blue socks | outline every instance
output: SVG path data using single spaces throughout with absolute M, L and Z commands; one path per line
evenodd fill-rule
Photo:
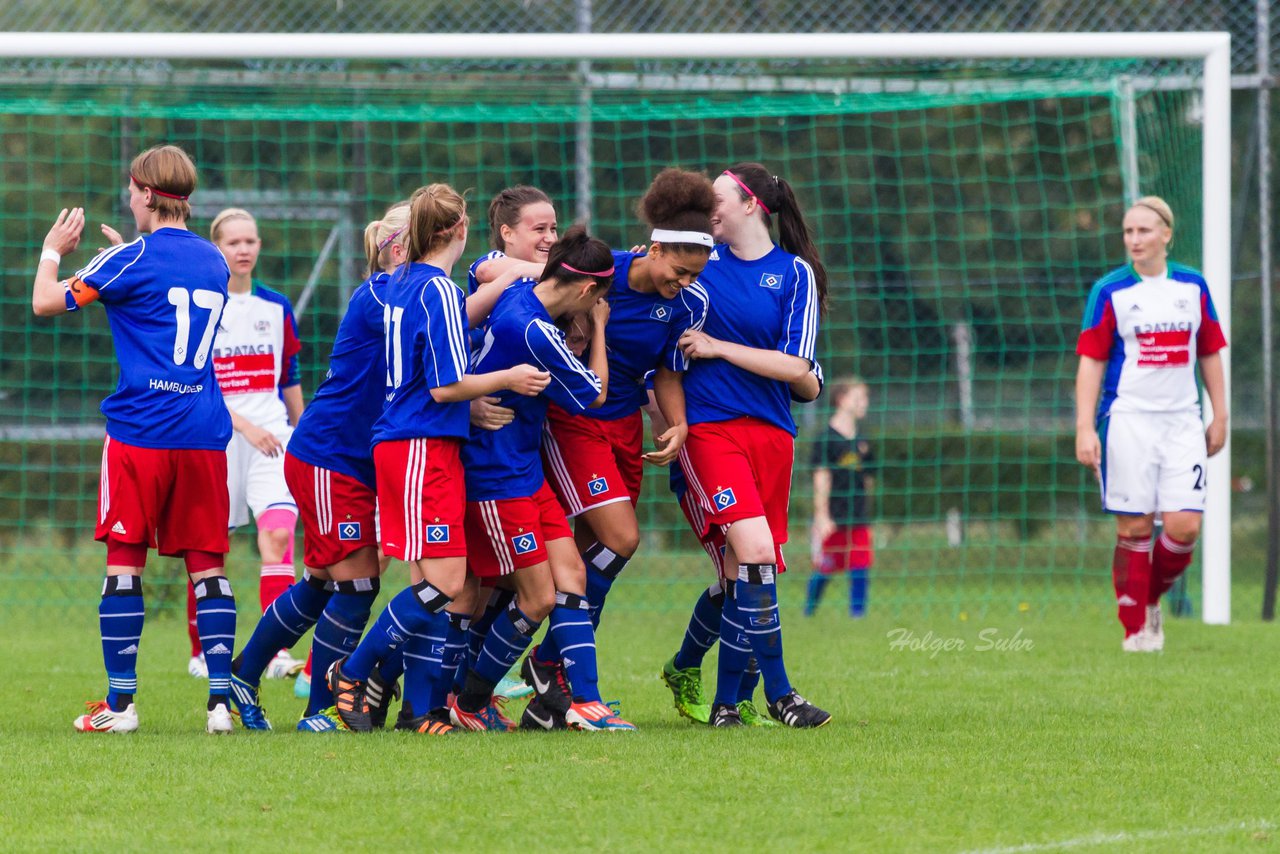
M 804 612 L 806 616 L 813 616 L 831 576 L 819 572 L 815 572 L 810 575 Z
M 334 704 L 328 684 L 328 670 L 334 662 L 352 653 L 358 644 L 369 618 L 371 608 L 380 590 L 380 579 L 373 578 L 338 582 L 316 625 L 312 646 L 312 679 L 306 717 Z
M 589 615 L 593 628 L 598 628 L 600 621 L 600 615 L 609 591 L 630 558 L 619 555 L 597 541 L 582 554 L 586 568 L 586 599 L 589 604 Z
M 144 604 L 141 578 L 132 574 L 106 577 L 99 607 L 100 627 L 104 662 L 108 679 L 107 703 L 113 711 L 121 711 L 130 703 L 137 688 L 136 664 L 144 618 Z
M 701 666 L 706 654 L 719 638 L 721 630 L 721 614 L 725 598 L 725 594 L 719 582 L 714 582 L 701 594 L 695 605 L 681 646 L 675 657 L 674 665 L 678 670 Z
M 866 612 L 869 570 L 856 568 L 850 571 L 850 615 L 854 617 L 863 617 Z
M 602 701 L 599 692 L 595 637 L 588 602 L 582 596 L 556 592 L 556 604 L 551 613 L 548 634 L 556 641 L 575 700 L 592 701 Z M 539 657 L 542 661 L 543 647 L 539 648 Z
M 218 698 L 226 697 L 230 690 L 232 648 L 235 642 L 236 620 L 236 610 L 234 597 L 230 583 L 224 576 L 211 576 L 194 583 L 197 628 L 209 675 L 209 697 Z
M 431 709 L 441 708 L 445 706 L 448 694 L 461 675 L 465 675 L 467 652 L 467 640 L 471 619 L 467 614 L 449 613 L 448 618 L 449 623 L 445 643 L 444 654 L 439 678 L 432 684 Z
M 776 564 L 740 564 L 734 594 L 736 609 L 742 618 L 741 625 L 750 641 L 750 647 L 759 665 L 764 683 L 767 701 L 773 702 L 792 690 L 785 670 L 781 629 L 775 580 Z
M 516 594 L 512 591 L 493 587 L 486 609 L 481 617 L 471 622 L 466 638 L 467 649 L 464 664 L 458 668 L 453 687 L 455 695 L 461 693 L 466 674 L 469 668 L 473 666 L 478 658 L 491 626 L 496 619 L 513 600 Z
M 761 680 L 761 674 L 756 660 L 752 657 L 747 663 L 747 667 L 742 676 L 741 686 L 738 697 L 738 702 L 751 701 L 753 698 L 755 690 L 758 686 Z
M 751 654 L 751 642 L 745 628 L 746 622 L 738 607 L 734 589 L 737 585 L 733 582 L 726 582 L 727 589 L 723 601 L 718 670 L 714 702 L 718 704 L 734 705 L 738 702 L 744 676 Z
M 513 599 L 494 621 L 488 632 L 479 654 L 471 670 L 491 686 L 495 686 L 507 673 L 527 648 L 540 623 L 532 620 L 519 609 L 517 600 Z
M 270 604 L 257 624 L 249 641 L 236 660 L 235 672 L 238 678 L 252 686 L 257 686 L 267 665 L 280 649 L 292 647 L 318 620 L 335 588 L 334 584 L 314 577 L 304 570 L 302 579 L 291 586 Z
M 451 599 L 424 580 L 403 590 L 392 599 L 354 651 L 343 665 L 343 673 L 352 680 L 365 681 L 374 667 L 394 649 L 416 634 L 429 634 L 436 614 L 445 609 Z
M 413 632 L 402 646 L 404 673 L 403 699 L 412 709 L 415 715 L 420 715 L 439 707 L 432 704 L 433 687 L 440 679 L 448 626 L 448 615 L 442 611 L 429 614 L 429 619 L 424 627 Z

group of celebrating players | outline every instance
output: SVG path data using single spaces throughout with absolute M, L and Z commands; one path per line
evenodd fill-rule
M 514 186 L 496 194 L 487 210 L 493 250 L 471 264 L 465 290 L 452 279 L 471 226 L 463 196 L 445 183 L 423 185 L 365 229 L 369 274 L 352 297 L 338 329 L 325 379 L 304 408 L 297 370 L 298 337 L 287 298 L 250 280 L 259 242 L 251 214 L 234 208 L 214 219 L 210 243 L 187 229 L 196 168 L 181 148 L 160 145 L 137 156 L 129 167 L 129 202 L 140 237 L 128 244 L 103 225 L 112 246 L 63 282 L 58 264 L 80 244 L 84 210 L 64 209 L 47 235 L 32 291 L 35 313 L 55 316 L 100 300 L 107 311 L 121 377 L 101 408 L 106 418 L 96 538 L 107 545 L 107 566 L 99 612 L 108 690 L 74 725 L 82 732 L 136 731 L 136 663 L 144 616 L 142 576 L 148 549 L 183 558 L 192 583 L 193 671 L 209 676 L 208 732 L 230 732 L 233 705 L 246 729 L 271 729 L 258 697 L 260 679 L 301 668 L 286 652 L 314 627 L 308 704 L 299 731 L 381 729 L 394 695 L 403 692 L 396 728 L 427 734 L 514 729 L 497 686 L 515 666 L 534 693 L 519 724 L 534 729 L 635 730 L 599 692 L 595 636 L 610 589 L 639 547 L 638 502 L 643 463 L 669 467 L 670 487 L 718 572 L 693 609 L 683 642 L 661 672 L 682 715 L 713 726 L 823 727 L 832 717 L 793 690 L 785 669 L 775 579 L 783 570 L 796 427 L 790 404 L 817 398 L 823 383 L 814 351 L 828 280 L 790 184 L 756 163 L 735 163 L 714 178 L 673 168 L 657 174 L 640 203 L 648 244 L 617 252 L 576 224 L 560 236 L 551 199 L 533 186 Z M 1205 281 L 1197 272 L 1168 261 L 1174 213 L 1157 197 L 1144 197 L 1125 213 L 1124 238 L 1131 262 L 1094 285 L 1079 342 L 1077 458 L 1099 474 L 1104 508 L 1118 517 L 1113 579 L 1126 651 L 1158 651 L 1165 645 L 1159 599 L 1189 564 L 1203 508 L 1205 460 L 1225 443 L 1227 415 L 1220 351 L 1226 344 Z M 258 521 L 264 613 L 246 646 L 233 658 L 237 607 L 224 570 L 229 528 L 247 522 L 246 503 Z M 869 564 L 869 539 L 833 525 L 821 480 L 818 537 Z M 822 461 L 868 456 L 849 424 L 834 420 Z M 368 625 L 390 557 L 407 562 L 411 579 Z M 291 546 L 297 515 L 303 521 L 305 571 L 294 583 Z M 702 658 L 720 642 L 713 699 L 702 688 Z M 1207 432 L 1200 419 L 1196 366 L 1214 405 Z M 654 450 L 644 453 L 643 411 L 652 420 Z M 768 718 L 752 701 L 762 681 Z M 857 398 L 847 398 L 846 423 L 860 412 Z M 866 574 L 850 604 L 860 614 Z M 1152 541 L 1157 511 L 1165 529 Z
M 784 667 L 776 588 L 785 543 L 795 430 L 790 402 L 817 398 L 823 381 L 814 353 L 827 279 L 791 186 L 756 163 L 736 163 L 711 181 L 702 174 L 667 168 L 655 178 L 639 205 L 650 239 L 632 251 L 614 251 L 579 225 L 560 236 L 550 198 L 532 186 L 509 187 L 488 209 L 494 250 L 471 264 L 466 291 L 450 278 L 465 249 L 470 224 L 463 196 L 444 183 L 424 185 L 366 229 L 370 276 L 355 292 L 339 327 L 325 380 L 304 410 L 294 372 L 295 345 L 214 344 L 230 311 L 228 283 L 248 283 L 229 239 L 212 244 L 187 229 L 196 167 L 176 146 L 156 146 L 130 165 L 129 195 L 139 239 L 107 249 L 68 280 L 58 281 L 58 264 L 80 243 L 84 210 L 63 210 L 46 238 L 32 294 L 36 314 L 55 315 L 101 300 L 107 310 L 120 371 L 120 385 L 101 407 L 107 420 L 96 536 L 107 546 L 107 574 L 99 610 L 109 691 L 74 723 L 81 732 L 135 731 L 136 661 L 144 614 L 141 578 L 148 548 L 183 558 L 192 582 L 194 622 L 209 679 L 208 732 L 233 730 L 232 705 L 249 729 L 270 729 L 257 688 L 272 662 L 314 626 L 310 696 L 300 731 L 367 730 L 385 725 L 390 699 L 404 682 L 397 728 L 428 734 L 515 728 L 494 689 L 514 665 L 534 691 L 520 725 L 541 729 L 635 730 L 599 693 L 595 636 L 607 594 L 640 544 L 636 512 L 643 462 L 670 467 L 671 486 L 719 574 L 695 605 L 683 644 L 661 672 L 682 714 L 713 726 L 770 725 L 751 700 L 762 680 L 769 716 L 790 727 L 822 727 L 831 717 L 793 690 Z M 227 482 L 232 396 L 245 388 L 277 396 L 293 431 L 265 430 L 234 407 L 234 431 L 251 454 L 282 457 L 283 475 L 304 527 L 304 576 L 271 600 L 247 645 L 234 657 L 236 602 L 223 568 L 232 511 Z M 389 557 L 408 563 L 411 579 L 366 629 Z M 256 507 L 265 570 L 289 568 L 262 517 L 284 506 L 260 495 Z M 703 696 L 701 660 L 718 639 L 721 647 L 713 703 Z M 251 327 L 264 335 L 293 323 L 287 305 Z M 644 454 L 642 409 L 651 413 L 655 450 Z M 528 650 L 544 621 L 546 636 Z

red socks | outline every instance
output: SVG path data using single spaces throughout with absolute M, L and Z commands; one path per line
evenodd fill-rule
M 1151 558 L 1152 546 L 1150 539 L 1117 537 L 1113 561 L 1113 580 L 1117 601 L 1119 621 L 1123 624 L 1126 638 L 1141 630 L 1145 622 L 1147 599 L 1150 591 L 1152 570 Z
M 263 564 L 260 573 L 260 604 L 264 613 L 268 606 L 295 583 L 294 567 L 291 563 Z
M 1169 591 L 1178 578 L 1183 574 L 1189 565 L 1195 548 L 1195 542 L 1185 543 L 1177 540 L 1162 532 L 1156 541 L 1152 557 L 1152 568 L 1148 604 L 1157 605 L 1162 595 Z
M 203 652 L 196 621 L 196 601 L 192 583 L 188 576 L 187 601 L 187 610 L 188 632 L 192 650 L 191 657 L 199 657 Z

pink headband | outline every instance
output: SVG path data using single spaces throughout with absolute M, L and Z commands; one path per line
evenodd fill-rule
M 772 211 L 767 206 L 748 186 L 733 173 L 726 169 L 723 174 L 728 176 L 751 198 L 755 199 L 760 208 L 764 210 L 767 215 L 771 215 Z
M 378 250 L 382 251 L 388 246 L 404 231 L 404 227 L 402 226 L 378 244 Z
M 592 272 L 580 270 L 565 263 L 561 262 L 560 266 L 569 271 L 580 275 L 598 278 L 605 278 L 613 275 L 615 271 L 614 265 L 604 271 Z

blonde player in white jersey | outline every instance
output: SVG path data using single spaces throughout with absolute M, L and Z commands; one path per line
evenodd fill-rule
M 1126 212 L 1123 223 L 1124 242 L 1131 263 L 1106 275 L 1092 287 L 1078 344 L 1076 455 L 1079 462 L 1093 469 L 1101 482 L 1103 509 L 1117 517 L 1117 536 L 1112 572 L 1125 651 L 1161 651 L 1165 642 L 1159 600 L 1188 566 L 1199 534 L 1206 490 L 1206 460 L 1225 446 L 1229 412 L 1220 350 L 1227 346 L 1206 282 L 1200 272 L 1168 260 L 1168 250 L 1173 238 L 1174 213 L 1162 198 L 1150 196 L 1139 199 Z M 1196 365 L 1214 413 L 1206 429 L 1201 414 Z M 1161 513 L 1164 531 L 1152 543 L 1155 513 Z
M 301 349 L 292 308 L 286 296 L 252 280 L 261 245 L 254 217 L 244 209 L 232 208 L 221 211 L 211 223 L 210 238 L 224 254 L 231 272 L 228 302 L 214 342 L 213 355 L 216 374 L 233 421 L 234 433 L 227 448 L 230 503 L 230 529 L 249 524 L 251 512 L 257 524 L 257 541 L 261 558 L 260 603 L 263 611 L 295 581 L 293 557 L 297 507 L 286 485 L 283 469 L 285 446 L 305 406 L 296 358 Z M 304 665 L 282 649 L 267 666 L 266 676 L 278 679 L 297 674 Z M 189 671 L 199 677 L 201 665 L 194 646 Z

